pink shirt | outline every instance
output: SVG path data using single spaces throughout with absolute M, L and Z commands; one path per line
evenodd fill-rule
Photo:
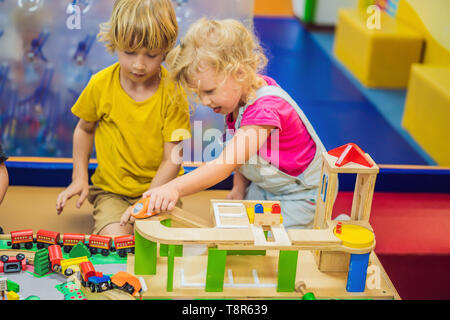
M 260 156 L 277 167 L 283 172 L 293 176 L 298 176 L 306 169 L 314 157 L 316 150 L 316 146 L 314 142 L 293 106 L 277 96 L 265 96 L 256 100 L 252 105 L 248 106 L 243 114 L 241 122 L 241 126 L 256 125 L 267 125 L 274 126 L 278 129 L 278 133 L 272 133 L 273 138 L 269 137 L 264 145 L 258 152 Z M 232 121 L 232 114 L 227 114 L 226 121 L 228 129 L 235 130 L 235 119 Z M 266 76 L 262 76 L 265 81 L 270 85 L 279 86 L 272 78 Z M 273 148 L 272 146 L 278 139 L 278 153 L 271 150 L 276 148 L 276 144 Z

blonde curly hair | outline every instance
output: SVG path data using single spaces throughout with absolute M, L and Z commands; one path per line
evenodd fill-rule
M 104 42 L 107 49 L 112 55 L 116 49 L 123 51 L 134 51 L 141 48 L 145 48 L 150 50 L 159 49 L 165 54 L 174 47 L 178 34 L 178 25 L 174 9 L 171 0 L 116 0 L 114 4 L 112 14 L 108 22 L 100 24 L 100 31 L 96 37 L 100 42 Z
M 223 74 L 227 77 L 231 75 L 243 86 L 244 95 L 242 99 L 245 103 L 252 99 L 256 90 L 263 85 L 265 81 L 256 75 L 263 70 L 267 64 L 267 59 L 257 37 L 238 21 L 232 19 L 220 20 L 210 20 L 202 17 L 192 25 L 176 47 L 168 53 L 166 62 L 173 79 L 192 93 L 196 93 L 197 83 L 194 83 L 195 75 L 209 67 L 213 69 L 218 74 Z

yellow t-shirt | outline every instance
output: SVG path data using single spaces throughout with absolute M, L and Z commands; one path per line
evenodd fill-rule
M 168 71 L 161 66 L 161 80 L 158 88 L 154 95 L 145 101 L 139 102 L 134 101 L 121 87 L 119 77 L 120 64 L 116 63 L 92 76 L 88 84 L 71 110 L 78 117 L 90 122 L 98 122 L 95 134 L 95 145 L 98 165 L 91 179 L 94 185 L 106 191 L 131 197 L 138 197 L 148 189 L 163 158 L 163 148 L 164 142 L 179 141 L 190 138 L 190 127 L 189 108 L 185 92 L 176 90 L 183 90 L 168 79 Z M 182 167 L 178 175 L 184 174 Z M 175 130 L 176 135 L 172 136 Z

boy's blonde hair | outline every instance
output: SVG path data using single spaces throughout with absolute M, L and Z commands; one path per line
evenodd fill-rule
M 161 49 L 165 54 L 174 47 L 178 34 L 178 26 L 174 9 L 171 0 L 116 0 L 114 4 L 112 14 L 109 21 L 100 25 L 100 31 L 97 37 L 99 41 L 104 42 L 108 51 L 113 54 L 116 49 L 123 51 L 134 51 L 141 48 L 145 48 L 150 50 L 157 49 Z
M 234 77 L 244 88 L 244 103 L 253 98 L 255 91 L 265 83 L 257 74 L 263 70 L 267 63 L 267 59 L 261 47 L 257 38 L 238 21 L 230 19 L 217 21 L 202 18 L 191 26 L 179 44 L 168 55 L 166 61 L 173 79 L 194 93 L 198 84 L 193 82 L 195 75 L 203 71 L 207 67 L 211 67 L 216 73 Z

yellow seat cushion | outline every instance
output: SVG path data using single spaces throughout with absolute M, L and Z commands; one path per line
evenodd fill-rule
M 450 166 L 450 145 L 449 141 L 450 137 L 450 67 L 430 66 L 418 65 L 413 65 L 408 90 L 402 122 L 403 126 L 431 157 L 441 166 Z
M 370 28 L 371 16 L 362 9 L 341 9 L 338 13 L 338 21 L 336 28 L 334 47 L 334 53 L 337 59 L 364 85 L 368 87 L 391 88 L 407 88 L 411 65 L 421 60 L 424 37 L 404 24 L 398 21 L 381 10 L 380 15 L 380 29 Z

